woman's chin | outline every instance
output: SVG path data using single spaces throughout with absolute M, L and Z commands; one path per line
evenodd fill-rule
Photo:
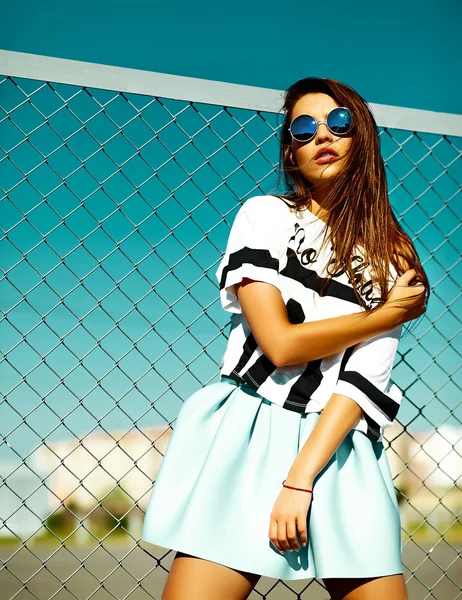
M 302 173 L 307 181 L 309 181 L 312 185 L 316 185 L 321 183 L 325 183 L 330 180 L 334 179 L 340 171 L 340 168 L 336 161 L 326 165 L 319 165 L 319 168 L 310 172 L 306 174 Z
M 325 171 L 320 174 L 316 174 L 318 175 L 316 177 L 312 177 L 306 178 L 311 184 L 311 185 L 315 186 L 327 183 L 335 178 L 337 174 L 337 171 L 330 170 L 327 172 Z

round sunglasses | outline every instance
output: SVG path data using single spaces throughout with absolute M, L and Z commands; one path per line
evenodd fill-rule
M 353 126 L 353 121 L 351 111 L 345 107 L 337 107 L 330 111 L 326 119 L 317 121 L 313 116 L 306 114 L 299 115 L 293 119 L 289 127 L 289 131 L 293 139 L 300 142 L 308 142 L 315 137 L 319 124 L 324 123 L 332 134 L 339 136 L 345 135 L 349 133 Z

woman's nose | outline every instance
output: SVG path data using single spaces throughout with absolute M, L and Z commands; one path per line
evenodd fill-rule
M 316 142 L 318 143 L 322 143 L 327 140 L 332 140 L 333 138 L 331 133 L 326 124 L 327 123 L 319 123 L 318 126 L 316 136 Z

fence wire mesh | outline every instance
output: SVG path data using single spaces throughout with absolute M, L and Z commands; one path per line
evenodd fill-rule
M 255 194 L 276 191 L 280 117 L 272 113 L 18 78 L 7 76 L 0 82 L 0 268 L 0 382 L 0 542 L 2 598 L 159 598 L 173 553 L 139 542 L 144 510 L 181 403 L 197 388 L 216 379 L 227 336 L 228 317 L 220 308 L 215 274 L 233 218 L 242 201 Z M 414 241 L 433 288 L 428 309 L 420 324 L 401 340 L 392 379 L 406 394 L 396 423 L 386 430 L 386 446 L 401 510 L 405 574 L 411 598 L 457 599 L 461 596 L 460 551 L 462 544 L 462 415 L 461 262 L 460 137 L 379 128 L 392 205 L 399 220 Z M 262 578 L 250 598 L 327 598 L 321 581 L 265 583 Z

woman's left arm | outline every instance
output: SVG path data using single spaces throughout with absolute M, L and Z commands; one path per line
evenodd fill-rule
M 400 390 L 390 381 L 390 377 L 399 341 L 402 325 L 392 330 L 369 339 L 345 351 L 337 383 L 330 398 L 321 413 L 311 433 L 287 473 L 286 484 L 294 487 L 313 489 L 314 480 L 330 459 L 351 429 L 363 418 L 366 431 L 366 435 L 374 441 L 380 437 L 381 430 L 392 423 L 398 411 L 402 396 Z M 307 514 L 311 499 L 311 494 L 282 487 L 274 505 L 270 519 L 269 536 L 274 546 L 282 552 L 286 549 L 298 550 L 297 529 L 302 543 L 307 542 Z
M 288 473 L 286 483 L 291 486 L 312 489 L 315 478 L 328 462 L 349 432 L 356 424 L 363 415 L 363 411 L 359 405 L 349 397 L 338 394 L 333 394 L 327 403 L 307 440 L 294 461 Z
M 287 475 L 286 484 L 293 487 L 313 489 L 314 480 L 317 475 L 327 463 L 347 434 L 363 415 L 363 411 L 355 401 L 348 397 L 338 394 L 333 394 L 327 403 L 307 440 L 294 461 Z M 306 545 L 308 536 L 307 527 L 307 515 L 311 499 L 311 493 L 298 491 L 283 487 L 274 505 L 270 518 L 269 537 L 275 547 L 283 554 L 286 550 L 299 550 L 300 546 L 296 536 L 298 531 L 302 545 Z
M 327 463 L 348 432 L 363 416 L 366 436 L 375 441 L 380 438 L 381 431 L 392 423 L 397 415 L 402 398 L 402 393 L 390 379 L 403 325 L 399 325 L 390 331 L 377 335 L 345 351 L 336 386 L 310 436 L 295 460 L 287 478 L 287 484 L 303 488 L 290 482 L 304 476 L 311 482 Z

